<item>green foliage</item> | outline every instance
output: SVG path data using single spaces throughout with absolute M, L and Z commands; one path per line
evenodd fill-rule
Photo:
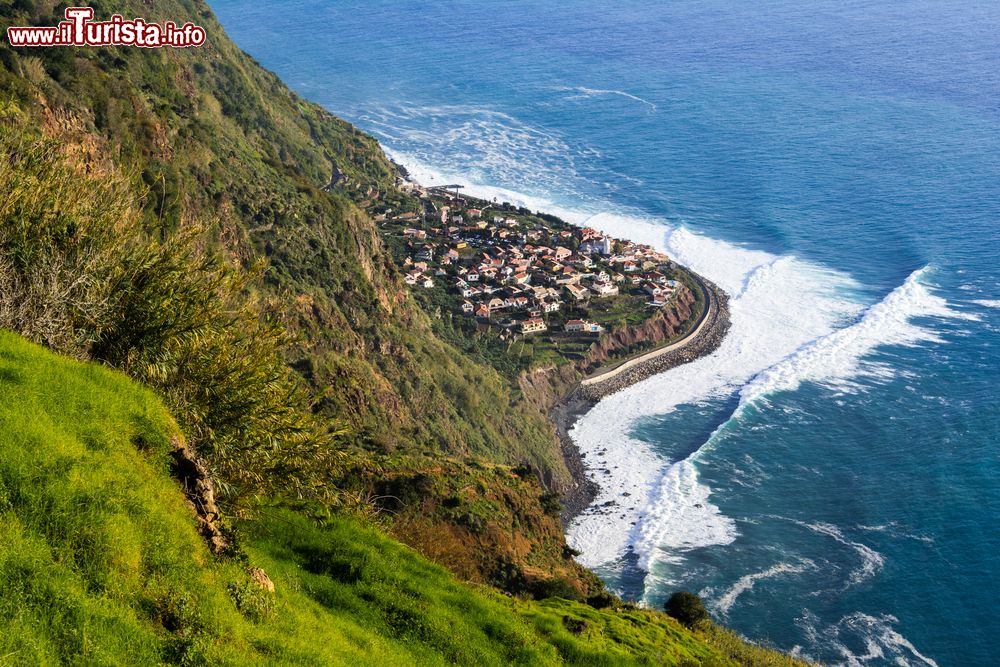
M 119 179 L 109 179 L 92 191 L 95 180 L 79 177 L 60 154 L 57 143 L 38 140 L 4 126 L 0 128 L 0 197 L 0 323 L 48 346 L 79 357 L 84 356 L 108 315 L 111 285 L 119 257 L 126 256 L 134 249 L 121 241 L 135 242 L 135 211 L 128 187 Z
M 179 490 L 166 474 L 169 440 L 178 430 L 156 397 L 109 370 L 65 361 L 7 332 L 0 332 L 0 615 L 0 654 L 11 656 L 17 664 L 52 664 L 63 661 L 116 661 L 148 664 L 160 661 L 169 644 L 177 654 L 189 655 L 205 621 L 227 604 L 224 596 L 200 595 L 198 604 L 191 601 L 196 592 L 210 583 L 197 562 L 206 552 Z
M 665 609 L 666 613 L 691 629 L 709 619 L 708 613 L 699 597 L 695 594 L 683 591 L 678 591 L 673 593 L 665 603 Z
M 567 477 L 543 417 L 522 403 L 505 377 L 435 335 L 437 326 L 408 298 L 364 208 L 406 208 L 392 188 L 395 173 L 373 139 L 297 97 L 228 41 L 206 5 L 196 0 L 163 0 L 152 7 L 164 19 L 195 20 L 209 27 L 210 43 L 201 49 L 13 49 L 0 42 L 0 193 L 0 324 L 80 358 L 98 358 L 154 386 L 219 476 L 231 508 L 242 509 L 278 496 L 318 500 L 327 509 L 337 425 L 316 431 L 305 395 L 280 363 L 286 359 L 314 388 L 333 387 L 315 407 L 322 419 L 350 419 L 357 445 L 385 452 L 474 455 L 500 462 L 525 461 L 558 481 Z M 101 366 L 69 363 L 0 331 L 0 658 L 17 664 L 679 664 L 728 664 L 717 651 L 661 614 L 628 610 L 629 617 L 556 598 L 538 604 L 468 586 L 372 529 L 339 518 L 323 528 L 287 511 L 239 525 L 250 561 L 267 567 L 279 589 L 272 597 L 252 587 L 242 562 L 214 559 L 205 549 L 181 493 L 165 474 L 167 442 L 178 430 L 155 397 Z M 518 492 L 532 502 L 505 507 L 507 540 L 528 545 L 530 563 L 543 570 L 565 562 L 560 535 L 522 529 L 537 521 L 538 488 Z M 0 11 L 22 23 L 51 24 L 52 3 L 17 2 Z M 497 560 L 487 539 L 496 528 L 487 520 L 467 554 Z M 127 15 L 148 15 L 148 2 L 123 0 L 113 9 Z M 352 465 L 375 468 L 390 459 L 352 450 Z M 467 502 L 473 524 L 501 504 Z M 727 655 L 740 656 L 738 641 L 721 634 Z M 568 578 L 547 593 L 578 595 Z M 436 525 L 427 535 L 438 540 L 452 533 Z M 464 457 L 460 468 L 469 475 L 479 463 Z M 345 177 L 326 191 L 333 170 Z M 286 347 L 288 331 L 298 337 L 293 350 Z M 262 257 L 268 269 L 257 279 Z

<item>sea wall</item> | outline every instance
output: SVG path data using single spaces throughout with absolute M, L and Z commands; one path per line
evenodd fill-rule
M 647 344 L 656 345 L 677 336 L 682 326 L 691 316 L 696 297 L 690 290 L 684 290 L 674 302 L 661 309 L 641 324 L 616 328 L 596 341 L 584 357 L 575 364 L 550 365 L 523 372 L 517 380 L 524 399 L 542 414 L 548 414 L 585 376 L 588 371 L 614 360 L 614 353 L 635 344 Z
M 697 301 L 693 291 L 684 288 L 671 303 L 658 310 L 654 315 L 641 324 L 616 328 L 596 342 L 578 366 L 583 370 L 594 369 L 611 360 L 615 351 L 627 348 L 638 343 L 650 343 L 654 345 L 676 336 L 684 323 L 691 318 L 692 308 Z

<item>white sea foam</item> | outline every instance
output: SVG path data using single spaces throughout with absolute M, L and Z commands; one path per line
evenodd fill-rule
M 990 299 L 979 299 L 971 301 L 972 303 L 988 308 L 1000 309 L 1000 300 Z
M 790 256 L 778 256 L 712 238 L 641 216 L 616 214 L 593 205 L 570 211 L 545 198 L 525 195 L 516 190 L 478 185 L 475 177 L 428 169 L 417 156 L 401 151 L 389 151 L 420 183 L 464 183 L 469 194 L 556 213 L 569 221 L 657 247 L 722 287 L 730 296 L 731 331 L 716 352 L 606 398 L 579 420 L 570 433 L 585 456 L 589 476 L 601 487 L 593 506 L 576 518 L 567 531 L 571 545 L 582 552 L 581 563 L 593 567 L 614 562 L 631 550 L 638 556 L 639 565 L 648 572 L 658 563 L 677 562 L 688 549 L 731 542 L 738 536 L 736 524 L 711 502 L 711 490 L 699 481 L 698 463 L 725 435 L 727 424 L 737 424 L 742 410 L 759 399 L 810 381 L 846 388 L 857 375 L 888 376 L 892 369 L 864 361 L 867 355 L 880 344 L 916 345 L 940 340 L 931 328 L 914 321 L 922 317 L 964 317 L 926 287 L 923 270 L 915 273 L 880 302 L 868 308 L 853 299 L 859 286 L 848 276 Z M 740 407 L 701 448 L 682 461 L 667 461 L 629 433 L 640 417 L 669 413 L 680 405 L 740 395 Z M 498 117 L 497 122 L 511 124 L 511 119 Z
M 921 342 L 940 342 L 940 338 L 930 329 L 913 324 L 912 318 L 932 316 L 958 318 L 963 316 L 950 308 L 946 300 L 931 293 L 920 281 L 925 269 L 912 273 L 903 284 L 865 312 L 858 322 L 814 341 L 790 356 L 759 374 L 740 391 L 741 406 L 766 395 L 798 388 L 802 382 L 813 381 L 844 390 L 850 386 L 849 380 L 860 376 L 877 377 L 891 376 L 893 371 L 891 367 L 864 361 L 865 355 L 877 345 L 911 345 Z
M 805 559 L 797 563 L 779 563 L 763 571 L 745 575 L 737 580 L 737 582 L 716 599 L 709 604 L 717 612 L 723 615 L 727 614 L 730 609 L 741 595 L 751 590 L 758 581 L 775 578 L 783 575 L 794 574 L 799 574 L 816 568 L 816 564 L 812 560 Z
M 865 667 L 870 664 L 894 664 L 903 667 L 938 667 L 938 662 L 922 653 L 893 626 L 899 621 L 891 615 L 874 616 L 860 612 L 855 612 L 842 618 L 836 623 L 821 627 L 820 618 L 808 610 L 798 622 L 805 632 L 809 642 L 813 647 L 831 649 L 840 654 L 842 660 L 839 664 L 849 667 Z M 863 653 L 850 648 L 859 644 L 865 648 Z
M 929 536 L 916 534 L 902 529 L 895 521 L 884 524 L 876 525 L 869 525 L 859 524 L 857 528 L 868 532 L 883 533 L 895 537 L 904 538 L 929 544 L 934 544 L 934 538 Z
M 631 548 L 638 556 L 639 566 L 650 572 L 658 562 L 675 561 L 692 548 L 729 543 L 737 537 L 736 524 L 710 502 L 710 490 L 698 481 L 697 463 L 710 451 L 747 406 L 778 391 L 794 389 L 808 380 L 847 389 L 858 375 L 889 377 L 893 369 L 864 360 L 867 354 L 882 344 L 912 345 L 940 340 L 930 328 L 913 323 L 916 317 L 964 318 L 921 282 L 924 271 L 917 271 L 882 301 L 863 311 L 860 305 L 838 296 L 856 286 L 847 278 L 789 257 L 775 257 L 704 238 L 682 229 L 667 233 L 663 246 L 678 259 L 713 279 L 731 293 L 731 333 L 714 354 L 650 379 L 602 401 L 578 423 L 572 434 L 583 452 L 601 447 L 621 461 L 620 474 L 595 478 L 612 495 L 628 489 L 631 480 L 640 480 L 631 512 L 625 512 L 635 526 L 600 524 L 599 517 L 582 516 L 570 527 L 569 538 L 585 564 L 596 565 L 610 561 Z M 641 416 L 666 413 L 680 405 L 739 392 L 740 406 L 700 449 L 683 461 L 666 462 L 660 473 L 648 469 L 648 446 L 628 436 L 631 426 Z M 635 452 L 643 452 L 643 467 L 627 465 Z M 879 555 L 871 553 L 866 567 L 876 567 Z M 640 237 L 652 230 L 635 226 Z M 598 502 L 606 501 L 603 487 Z
M 860 558 L 861 562 L 858 568 L 851 572 L 848 579 L 848 586 L 857 584 L 872 578 L 883 568 L 885 560 L 882 555 L 870 547 L 861 543 L 853 541 L 844 536 L 843 532 L 837 526 L 824 522 L 806 523 L 794 522 L 802 525 L 817 533 L 831 537 L 836 541 L 854 550 Z
M 559 90 L 579 93 L 576 97 L 583 97 L 587 98 L 605 96 L 617 96 L 632 100 L 648 106 L 653 110 L 657 109 L 657 105 L 643 98 L 626 91 L 611 89 L 597 89 L 580 86 L 575 87 L 569 87 L 559 88 Z
M 417 180 L 427 185 L 458 183 L 469 186 L 467 192 L 490 200 L 496 191 L 504 192 L 506 200 L 516 203 L 516 199 L 530 199 L 509 190 L 490 188 L 483 183 L 506 183 L 515 189 L 539 192 L 561 192 L 570 183 L 578 181 L 576 161 L 597 159 L 597 152 L 580 146 L 571 146 L 556 132 L 527 124 L 508 114 L 475 105 L 414 106 L 402 104 L 366 109 L 359 117 L 363 124 L 381 140 L 391 145 L 387 152 L 414 173 L 424 172 Z
M 710 502 L 710 490 L 699 482 L 695 457 L 675 462 L 659 460 L 646 444 L 628 436 L 634 422 L 642 416 L 666 413 L 681 405 L 731 395 L 763 369 L 770 367 L 810 341 L 830 333 L 838 322 L 855 317 L 860 307 L 838 295 L 854 285 L 847 277 L 788 257 L 779 257 L 717 241 L 680 229 L 603 214 L 589 218 L 586 222 L 607 232 L 659 246 L 735 295 L 730 302 L 732 329 L 717 352 L 674 370 L 648 379 L 602 401 L 578 422 L 571 434 L 590 464 L 595 452 L 605 450 L 618 467 L 593 477 L 601 487 L 597 504 L 617 499 L 628 520 L 624 524 L 606 521 L 599 515 L 582 515 L 570 526 L 569 537 L 585 564 L 595 566 L 613 560 L 631 548 L 638 555 L 640 567 L 649 570 L 656 561 L 690 548 L 731 542 L 737 535 L 736 526 Z M 622 501 L 623 491 L 639 491 Z

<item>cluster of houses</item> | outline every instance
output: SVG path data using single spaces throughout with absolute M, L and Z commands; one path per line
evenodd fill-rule
M 447 204 L 426 198 L 424 212 L 404 214 L 391 219 L 401 226 L 405 249 L 404 268 L 406 284 L 428 288 L 445 286 L 458 297 L 462 313 L 485 322 L 500 322 L 525 334 L 549 330 L 548 322 L 563 321 L 560 313 L 568 302 L 582 306 L 591 299 L 602 299 L 624 294 L 645 296 L 648 307 L 663 307 L 680 285 L 666 276 L 670 258 L 648 246 L 612 238 L 591 228 L 558 228 L 533 217 L 525 219 L 464 206 L 461 199 L 453 199 Z M 572 333 L 600 334 L 602 326 L 579 318 L 562 322 L 562 330 Z

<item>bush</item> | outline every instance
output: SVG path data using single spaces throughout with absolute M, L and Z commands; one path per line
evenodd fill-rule
M 567 579 L 560 577 L 551 577 L 553 578 L 539 579 L 529 583 L 529 589 L 532 596 L 536 599 L 540 600 L 550 598 L 559 598 L 576 601 L 580 601 L 582 596 L 579 590 Z
M 605 609 L 613 607 L 617 605 L 619 601 L 617 597 L 609 592 L 603 590 L 591 595 L 586 599 L 586 603 L 590 606 L 596 609 Z
M 708 613 L 699 597 L 692 593 L 683 591 L 679 591 L 672 594 L 665 604 L 665 610 L 668 615 L 674 618 L 687 627 L 692 628 L 708 619 Z
M 562 506 L 559 493 L 553 492 L 544 493 L 540 498 L 540 502 L 543 509 L 548 515 L 557 516 L 562 510 Z

